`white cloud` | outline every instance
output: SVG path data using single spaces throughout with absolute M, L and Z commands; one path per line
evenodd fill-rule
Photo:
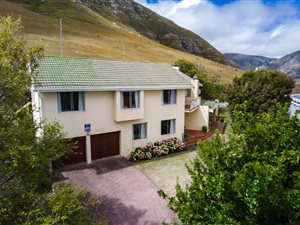
M 161 0 L 156 4 L 149 4 L 144 0 L 136 0 L 140 3 L 162 15 L 172 20 L 179 25 L 193 31 L 205 39 L 222 52 L 235 52 L 254 55 L 261 55 L 273 57 L 279 57 L 300 50 L 300 20 L 297 16 L 297 10 L 291 1 L 280 1 L 275 4 L 265 4 L 261 1 L 257 0 L 253 1 L 245 1 L 241 0 L 229 3 L 222 6 L 215 5 L 207 0 L 185 0 L 178 2 L 170 0 Z

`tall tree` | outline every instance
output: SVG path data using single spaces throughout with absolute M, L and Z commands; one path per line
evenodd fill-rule
M 240 77 L 236 77 L 228 88 L 226 92 L 227 99 L 231 112 L 233 112 L 235 106 L 241 104 L 247 101 L 247 111 L 254 113 L 256 115 L 265 112 L 269 110 L 275 110 L 277 103 L 283 104 L 291 102 L 289 96 L 292 92 L 295 85 L 294 80 L 287 75 L 279 71 L 260 70 L 258 71 L 252 71 L 246 72 Z
M 188 170 L 193 182 L 183 188 L 177 184 L 175 196 L 171 197 L 161 191 L 160 194 L 167 199 L 172 210 L 176 213 L 183 224 L 259 224 L 263 225 L 300 224 L 300 140 L 299 136 L 300 128 L 300 121 L 295 117 L 288 117 L 286 108 L 279 107 L 277 112 L 272 111 L 256 116 L 248 112 L 247 107 L 243 106 L 236 110 L 236 119 L 233 125 L 234 133 L 227 143 L 221 136 L 216 135 L 212 141 L 199 142 L 198 155 Z
M 221 99 L 223 98 L 224 85 L 222 85 L 218 76 L 212 75 L 208 75 L 204 68 L 202 68 L 199 66 L 193 63 L 183 59 L 179 59 L 175 64 L 179 66 L 180 71 L 184 73 L 192 78 L 195 76 L 198 78 L 203 87 L 201 87 L 201 94 L 202 98 L 210 100 Z
M 71 151 L 72 145 L 67 143 L 58 123 L 50 124 L 37 124 L 33 121 L 32 114 L 31 105 L 27 104 L 29 100 L 29 89 L 34 78 L 35 74 L 35 69 L 42 54 L 42 48 L 38 46 L 34 46 L 28 47 L 25 41 L 21 38 L 19 34 L 21 26 L 20 19 L 16 20 L 10 17 L 0 17 L 0 224 L 94 224 L 94 220 L 89 217 L 89 207 L 91 202 L 85 193 L 76 191 L 70 186 L 58 186 L 53 194 L 51 192 L 52 187 L 51 182 L 51 166 L 52 162 L 58 160 L 66 153 Z M 38 129 L 43 129 L 43 136 L 39 138 L 35 137 Z

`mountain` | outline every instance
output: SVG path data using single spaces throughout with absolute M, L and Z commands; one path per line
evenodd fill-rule
M 180 59 L 185 59 L 199 65 L 209 74 L 219 76 L 223 82 L 230 82 L 234 76 L 239 76 L 242 72 L 241 70 L 185 52 L 174 49 L 158 43 L 142 35 L 130 27 L 112 20 L 106 18 L 97 12 L 92 10 L 84 4 L 74 3 L 74 0 L 48 0 L 43 2 L 36 0 L 35 1 L 23 0 L 8 1 L 0 0 L 0 15 L 4 16 L 9 15 L 16 17 L 21 16 L 21 20 L 23 27 L 22 36 L 31 44 L 39 44 L 43 46 L 45 55 L 49 55 L 60 56 L 59 19 L 63 18 L 62 22 L 63 34 L 63 56 L 81 57 L 116 60 L 154 62 L 171 64 Z
M 230 53 L 224 54 L 242 69 L 245 70 L 268 69 L 274 70 L 278 70 L 282 71 L 286 73 L 290 76 L 294 78 L 299 79 L 300 77 L 300 50 L 282 57 L 278 59 L 274 58 L 270 58 L 261 56 L 256 56 L 239 54 L 235 53 Z
M 261 56 L 251 55 L 246 55 L 235 53 L 225 53 L 226 57 L 230 59 L 231 60 L 243 70 L 254 70 L 257 68 L 269 68 L 270 65 L 273 60 L 275 60 L 275 58 L 269 58 Z
M 80 0 L 83 4 L 110 20 L 123 24 L 132 28 L 141 34 L 164 45 L 193 54 L 227 65 L 232 65 L 231 61 L 229 60 L 222 54 L 205 40 L 196 34 L 175 24 L 174 22 L 159 15 L 151 10 L 132 0 Z

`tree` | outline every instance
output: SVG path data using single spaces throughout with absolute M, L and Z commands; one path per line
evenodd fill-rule
M 0 17 L 0 224 L 42 224 L 31 220 L 32 216 L 40 220 L 44 220 L 43 224 L 52 224 L 56 218 L 53 212 L 59 207 L 67 207 L 70 202 L 74 198 L 79 197 L 75 191 L 71 191 L 71 187 L 58 189 L 58 193 L 52 193 L 51 175 L 52 163 L 71 151 L 73 146 L 67 142 L 59 124 L 36 124 L 33 120 L 31 107 L 28 103 L 29 97 L 29 88 L 35 75 L 35 69 L 38 65 L 38 61 L 42 54 L 42 48 L 37 46 L 28 47 L 26 43 L 19 35 L 20 27 L 20 19 L 16 20 L 10 17 Z M 60 211 L 60 216 L 68 221 L 65 217 L 72 215 L 74 224 L 93 224 L 93 221 L 82 222 L 82 213 L 80 217 L 73 216 L 78 213 L 79 207 L 78 210 L 68 211 Z M 82 197 L 77 205 L 82 208 L 84 213 L 84 200 Z M 35 137 L 39 129 L 43 129 L 43 136 L 39 138 Z M 54 204 L 51 199 L 55 199 L 59 200 L 58 205 Z M 64 194 L 70 198 L 58 198 Z M 55 224 L 63 224 L 64 220 L 60 218 L 62 222 L 55 222 Z M 40 203 L 38 208 L 33 207 L 37 204 L 37 200 Z
M 199 80 L 199 81 L 203 86 L 201 89 L 201 96 L 205 99 L 219 99 L 223 98 L 224 85 L 222 85 L 218 76 L 212 75 L 208 75 L 206 71 L 202 68 L 197 65 L 186 60 L 181 59 L 177 61 L 176 60 L 175 64 L 178 65 L 181 72 L 191 77 L 192 79 L 195 75 Z
M 161 195 L 168 200 L 170 208 L 176 213 L 183 224 L 260 224 L 264 225 L 285 224 L 300 224 L 300 140 L 299 136 L 300 128 L 300 121 L 295 117 L 289 118 L 286 107 L 278 106 L 278 112 L 271 111 L 255 116 L 247 111 L 247 107 L 244 105 L 236 110 L 236 119 L 233 125 L 234 133 L 227 142 L 219 135 L 215 136 L 212 141 L 199 142 L 198 156 L 188 168 L 192 181 L 186 188 L 176 185 L 176 195 L 171 197 L 160 191 Z
M 270 109 L 275 110 L 277 103 L 283 104 L 291 102 L 289 96 L 292 92 L 295 85 L 294 80 L 287 75 L 279 71 L 260 70 L 258 71 L 252 71 L 246 72 L 240 77 L 236 77 L 228 88 L 226 92 L 227 100 L 229 103 L 229 107 L 232 113 L 235 106 L 244 103 L 244 101 L 247 101 L 247 111 L 254 113 L 256 115 L 261 113 L 266 112 Z

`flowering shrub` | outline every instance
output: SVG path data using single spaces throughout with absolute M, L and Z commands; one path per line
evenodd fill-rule
M 179 152 L 183 150 L 184 150 L 185 144 L 181 142 L 178 138 L 174 137 L 175 138 L 171 138 L 160 141 L 162 142 L 157 141 L 153 143 L 152 142 L 146 143 L 148 144 L 144 147 L 138 147 L 133 151 L 131 153 L 130 160 L 135 161 L 150 159 L 154 157 L 157 157 L 165 155 L 172 153 Z

